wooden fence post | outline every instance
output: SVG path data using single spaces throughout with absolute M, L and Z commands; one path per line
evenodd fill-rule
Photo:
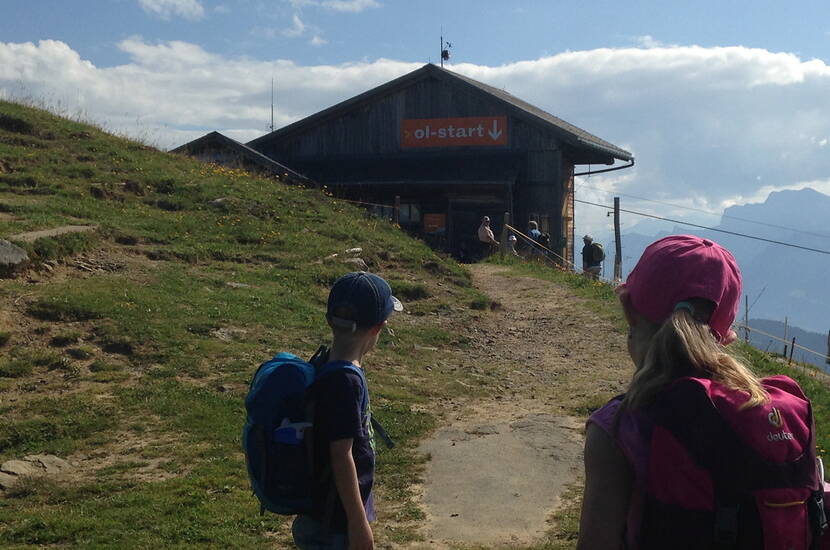
M 749 306 L 748 297 L 748 293 L 745 297 L 745 315 L 744 322 L 745 342 L 748 344 L 750 340 L 750 331 L 748 321 Z
M 393 219 L 395 224 L 398 225 L 400 224 L 400 206 L 401 204 L 399 195 L 395 195 L 394 204 L 394 208 Z
M 828 333 L 828 341 L 827 339 L 828 349 L 826 361 L 827 364 L 830 364 L 830 330 Z
M 790 348 L 788 364 L 792 365 L 792 358 L 796 343 L 796 337 L 792 337 L 792 343 Z
M 508 233 L 508 225 L 510 225 L 510 213 L 505 211 L 500 241 L 500 251 L 501 259 L 503 259 L 507 253 L 507 249 L 509 246 Z

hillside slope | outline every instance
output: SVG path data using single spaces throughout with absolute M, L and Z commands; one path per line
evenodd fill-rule
M 246 385 L 257 365 L 276 351 L 289 350 L 308 357 L 327 336 L 323 316 L 328 285 L 337 277 L 361 264 L 340 262 L 355 255 L 388 280 L 407 307 L 372 358 L 373 405 L 400 443 L 381 460 L 398 476 L 389 475 L 380 492 L 395 496 L 386 512 L 401 524 L 418 517 L 408 487 L 419 466 L 412 446 L 431 425 L 433 415 L 412 410 L 434 393 L 469 391 L 435 373 L 409 369 L 414 348 L 458 343 L 452 333 L 433 327 L 429 319 L 452 312 L 460 321 L 485 299 L 470 287 L 470 274 L 388 223 L 315 190 L 297 188 L 164 153 L 81 124 L 16 104 L 0 102 L 0 236 L 26 248 L 33 264 L 15 278 L 0 281 L 0 463 L 46 452 L 71 462 L 69 471 L 8 486 L 0 502 L 0 539 L 18 547 L 47 545 L 95 548 L 273 547 L 274 539 L 286 541 L 285 522 L 276 516 L 261 517 L 247 485 L 239 442 Z M 87 232 L 29 239 L 20 234 L 70 225 L 89 227 Z M 400 527 L 392 539 L 411 539 L 412 533 Z
M 323 322 L 327 287 L 336 277 L 363 262 L 388 279 L 407 309 L 394 317 L 367 364 L 374 411 L 398 443 L 393 450 L 379 449 L 377 547 L 433 548 L 434 521 L 426 456 L 418 446 L 461 421 L 475 425 L 470 440 L 482 440 L 505 423 L 545 457 L 552 447 L 532 430 L 560 424 L 573 440 L 563 464 L 570 481 L 558 509 L 553 491 L 536 501 L 535 526 L 511 544 L 517 548 L 570 549 L 575 543 L 579 503 L 578 467 L 579 429 L 586 415 L 623 387 L 629 371 L 622 342 L 623 323 L 612 288 L 539 265 L 476 266 L 476 288 L 468 271 L 385 222 L 313 189 L 302 189 L 173 156 L 34 109 L 0 101 L 0 239 L 10 239 L 26 250 L 32 261 L 28 269 L 0 283 L 0 468 L 36 468 L 49 463 L 50 474 L 13 480 L 0 471 L 0 548 L 290 548 L 289 521 L 273 515 L 260 516 L 248 484 L 239 442 L 248 380 L 258 364 L 279 349 L 309 355 L 328 337 Z M 744 349 L 760 373 L 785 372 L 797 377 L 813 400 L 821 455 L 830 443 L 830 398 L 824 378 L 809 369 L 791 369 L 750 349 Z M 479 543 L 440 535 L 452 548 L 481 548 Z M 477 470 L 464 461 L 453 476 L 475 476 Z M 86 230 L 53 236 L 49 230 L 67 225 Z M 506 449 L 496 444 L 491 463 L 501 465 Z M 497 485 L 489 497 L 491 506 L 504 506 Z

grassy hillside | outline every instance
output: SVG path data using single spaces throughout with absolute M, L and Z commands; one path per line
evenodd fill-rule
M 13 103 L 0 102 L 0 238 L 16 241 L 33 258 L 30 270 L 0 283 L 0 463 L 44 452 L 68 459 L 74 467 L 62 476 L 28 480 L 0 495 L 0 548 L 288 548 L 288 523 L 275 515 L 259 516 L 256 500 L 251 496 L 239 443 L 247 384 L 257 365 L 277 351 L 289 350 L 308 357 L 327 337 L 323 316 L 328 285 L 355 265 L 341 262 L 355 246 L 371 270 L 387 278 L 407 308 L 393 319 L 367 364 L 374 411 L 399 444 L 394 450 L 379 449 L 379 522 L 375 533 L 380 547 L 395 547 L 418 538 L 416 529 L 423 517 L 410 488 L 424 469 L 414 445 L 433 428 L 448 405 L 468 397 L 505 398 L 505 372 L 518 368 L 525 355 L 475 364 L 470 328 L 489 314 L 490 300 L 473 289 L 468 271 L 387 223 L 314 189 L 304 189 L 167 154 L 84 125 Z M 570 288 L 580 303 L 625 331 L 611 288 L 534 264 L 515 264 L 514 273 L 542 278 Z M 809 369 L 792 369 L 752 349 L 744 350 L 759 373 L 786 372 L 800 381 L 814 402 L 822 455 L 830 443 L 830 396 L 824 378 Z M 532 548 L 572 548 L 576 537 L 579 501 L 568 498 L 551 525 L 550 538 Z M 583 387 L 586 398 L 562 412 L 583 417 L 609 398 L 606 390 Z M 93 226 L 91 231 L 29 241 L 15 235 L 67 225 Z M 476 343 L 480 358 L 490 336 Z
M 328 285 L 354 266 L 326 257 L 357 246 L 371 270 L 389 279 L 408 311 L 395 317 L 368 365 L 375 411 L 400 444 L 392 451 L 381 451 L 380 491 L 390 504 L 383 513 L 399 527 L 379 535 L 381 540 L 404 541 L 414 536 L 405 526 L 421 513 L 411 504 L 407 480 L 416 479 L 419 467 L 412 446 L 433 424 L 426 396 L 477 391 L 423 368 L 447 346 L 462 348 L 464 340 L 428 321 L 451 312 L 462 324 L 466 314 L 487 301 L 470 288 L 469 273 L 386 222 L 365 216 L 363 211 L 311 189 L 302 189 L 161 152 L 85 125 L 13 103 L 0 102 L 0 238 L 65 225 L 94 225 L 95 231 L 18 243 L 30 253 L 34 267 L 16 278 L 0 281 L 0 462 L 38 453 L 52 453 L 74 462 L 69 481 L 34 480 L 17 486 L 0 499 L 0 546 L 23 549 L 38 546 L 109 548 L 272 547 L 288 540 L 283 520 L 273 515 L 260 517 L 246 480 L 239 442 L 246 386 L 257 364 L 279 350 L 290 350 L 308 357 L 327 336 L 323 316 Z

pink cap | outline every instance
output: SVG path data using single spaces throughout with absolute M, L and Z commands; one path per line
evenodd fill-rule
M 678 303 L 693 298 L 701 298 L 713 302 L 716 307 L 708 323 L 719 342 L 727 343 L 735 338 L 731 328 L 737 313 L 742 291 L 742 275 L 731 253 L 713 241 L 690 235 L 673 235 L 659 240 L 649 245 L 622 287 L 628 291 L 633 307 L 641 314 L 653 322 L 661 323 L 671 315 Z

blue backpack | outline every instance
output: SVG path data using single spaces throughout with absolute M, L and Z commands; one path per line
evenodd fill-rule
M 253 377 L 246 400 L 247 420 L 243 430 L 242 439 L 249 476 L 254 493 L 259 500 L 261 514 L 266 510 L 279 514 L 291 515 L 311 512 L 311 484 L 314 471 L 312 460 L 311 436 L 313 428 L 313 404 L 307 401 L 306 392 L 315 381 L 333 372 L 343 369 L 352 371 L 360 377 L 362 384 L 361 410 L 368 414 L 368 395 L 365 377 L 361 369 L 344 362 L 327 363 L 328 350 L 323 345 L 308 362 L 290 353 L 280 353 L 260 366 Z M 379 433 L 388 443 L 392 443 L 384 433 Z

